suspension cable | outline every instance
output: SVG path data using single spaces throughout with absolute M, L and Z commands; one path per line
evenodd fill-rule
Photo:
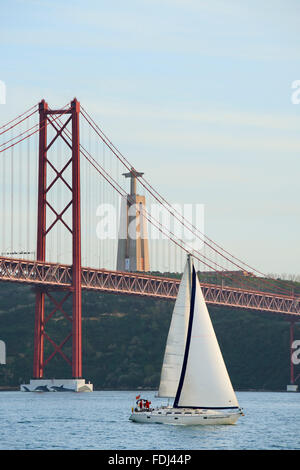
M 227 261 L 240 269 L 245 270 L 244 266 L 246 266 L 257 273 L 267 278 L 265 274 L 247 264 L 228 252 L 218 245 L 215 242 L 204 235 L 189 222 L 188 223 L 181 213 L 179 220 L 174 213 L 167 209 L 171 214 L 174 217 L 185 227 L 191 231 L 198 238 Z M 116 152 L 120 154 L 123 160 L 122 163 L 129 171 L 135 173 L 136 171 L 130 164 L 126 158 L 119 151 L 105 135 L 99 127 L 88 114 L 82 106 L 81 114 L 101 139 L 108 147 L 117 158 L 121 161 L 119 156 Z M 163 200 L 167 206 L 172 207 L 142 176 L 139 180 L 144 188 L 164 207 Z M 185 221 L 199 233 L 225 253 L 235 260 L 240 262 L 243 266 L 241 266 L 227 257 L 221 252 L 212 246 L 206 241 L 199 237 L 195 233 L 191 228 L 186 226 Z M 260 281 L 272 286 L 281 291 L 287 293 L 287 288 L 282 289 L 277 285 L 267 280 L 268 279 L 259 278 Z M 249 274 L 253 280 L 258 278 L 253 272 L 245 271 Z M 143 183 L 140 179 L 144 180 L 151 190 Z M 172 209 L 179 214 L 173 207 Z M 218 264 L 214 262 L 214 264 Z

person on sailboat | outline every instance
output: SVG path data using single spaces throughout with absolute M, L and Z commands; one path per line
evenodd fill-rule
M 149 405 L 151 405 L 151 401 L 148 401 L 147 399 L 146 406 L 146 411 L 152 411 L 152 407 Z
M 140 411 L 142 411 L 144 407 L 143 404 L 144 400 L 143 399 L 139 399 L 137 402 L 137 404 L 140 409 Z

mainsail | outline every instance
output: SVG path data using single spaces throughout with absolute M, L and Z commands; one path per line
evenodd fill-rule
M 158 396 L 161 397 L 168 397 L 175 398 L 181 373 L 184 354 L 187 329 L 188 325 L 190 309 L 191 277 L 191 263 L 190 258 L 188 258 L 179 288 L 178 293 L 173 312 L 169 331 L 165 350 Z
M 194 267 L 192 267 L 192 284 L 191 295 L 189 305 L 189 322 L 186 336 L 184 357 L 182 363 L 181 372 L 176 395 L 174 403 L 174 407 L 196 408 L 234 408 L 239 407 L 218 343 L 205 302 L 196 272 Z

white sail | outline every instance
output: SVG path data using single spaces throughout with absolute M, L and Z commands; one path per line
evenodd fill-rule
M 182 367 L 188 323 L 189 318 L 190 306 L 191 278 L 191 268 L 190 261 L 188 258 L 180 284 L 176 301 L 174 307 L 170 326 L 165 350 L 158 396 L 161 397 L 169 397 L 174 398 L 177 390 Z
M 228 374 L 218 343 L 205 302 L 195 269 L 193 268 L 192 278 L 194 293 L 192 291 L 192 306 L 190 314 L 191 318 L 186 341 L 186 348 L 180 380 L 174 406 L 183 407 L 212 408 L 225 408 L 238 407 L 239 405 Z M 193 294 L 194 296 L 194 306 L 193 303 Z

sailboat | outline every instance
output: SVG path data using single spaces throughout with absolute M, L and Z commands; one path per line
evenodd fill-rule
M 243 413 L 239 405 L 226 368 L 211 321 L 193 262 L 191 255 L 188 256 L 173 312 L 165 350 L 160 383 L 157 397 L 166 397 L 174 399 L 173 405 L 150 408 L 147 401 L 147 408 L 140 406 L 132 409 L 132 413 L 129 419 L 134 422 L 143 423 L 178 424 L 186 425 L 234 424 Z

